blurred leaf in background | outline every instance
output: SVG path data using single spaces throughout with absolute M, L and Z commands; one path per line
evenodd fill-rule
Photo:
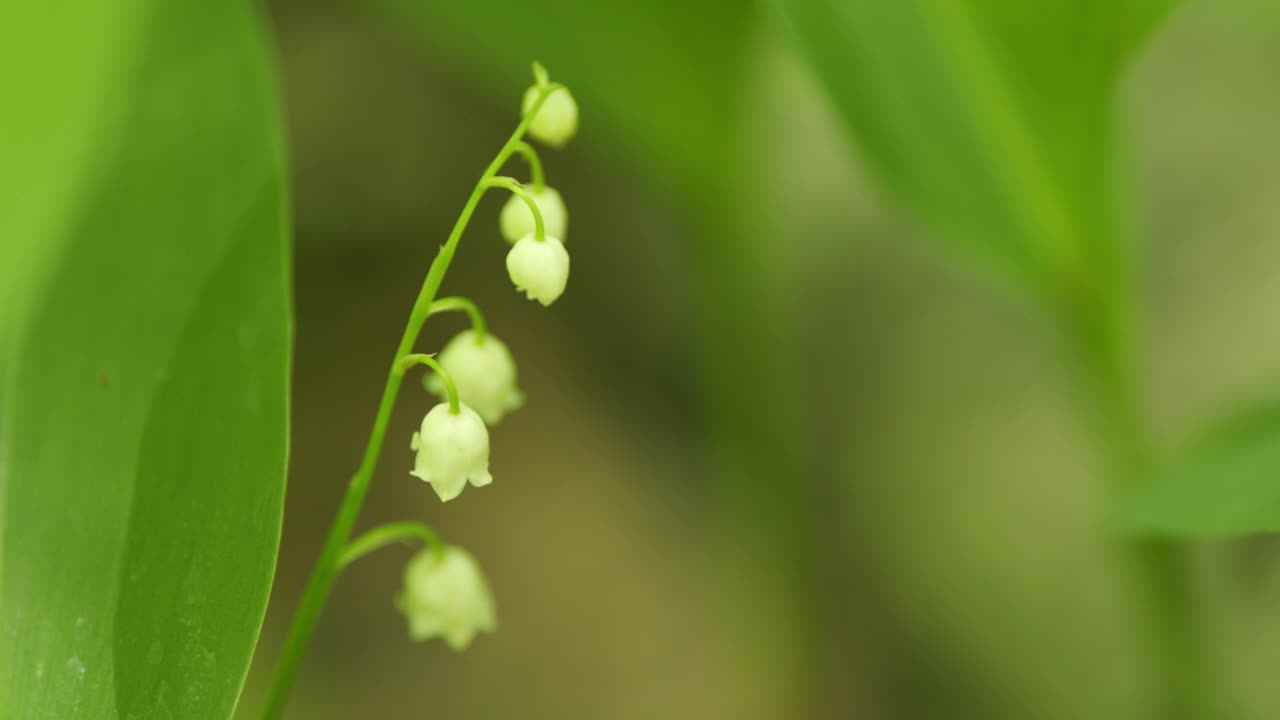
M 1175 456 L 1156 470 L 1150 481 L 1123 496 L 1114 509 L 1114 518 L 1121 529 L 1137 533 L 1170 536 L 1216 537 L 1280 531 L 1280 405 L 1271 404 L 1221 424 L 1189 450 Z
M 228 718 L 236 702 L 263 616 L 278 543 L 285 466 L 290 335 L 286 195 L 277 99 L 258 18 L 249 5 L 131 2 L 88 8 L 92 16 L 68 23 L 65 8 L 33 4 L 4 24 L 27 37 L 6 49 L 5 71 L 24 74 L 15 113 L 5 112 L 4 141 L 16 148 L 0 172 L 0 195 L 18 201 L 16 217 L 5 208 L 3 282 L 9 311 L 0 398 L 0 715 L 13 718 L 126 717 Z M 47 54 L 54 68 L 47 76 L 33 71 Z
M 963 3 L 918 0 L 896 3 L 858 1 L 834 5 L 812 0 L 779 0 L 778 5 L 868 160 L 895 198 L 939 238 L 1004 282 L 1019 287 L 1063 323 L 1097 404 L 1102 441 L 1108 449 L 1115 477 L 1130 476 L 1141 461 L 1140 341 L 1135 335 L 1137 255 L 1127 151 L 1115 100 L 1122 76 L 1137 48 L 1173 4 L 1171 0 L 1144 0 L 1138 3 L 1068 3 L 1047 8 L 1009 0 L 979 0 Z
M 1141 327 L 1134 321 L 1136 240 L 1127 179 L 1130 161 L 1126 134 L 1116 131 L 1116 91 L 1130 59 L 1171 3 L 1076 3 L 1051 6 L 993 2 L 826 3 L 783 0 L 778 4 L 815 64 L 871 167 L 883 178 L 892 196 L 957 253 L 1020 288 L 1067 320 L 1102 399 L 1102 441 L 1110 446 L 1113 473 L 1122 481 L 1137 481 L 1139 437 L 1144 368 L 1134 349 Z M 1156 476 L 1156 485 L 1133 496 L 1122 510 L 1123 521 L 1163 531 L 1238 525 L 1237 530 L 1266 528 L 1263 517 L 1274 505 L 1275 429 L 1258 425 L 1178 465 L 1172 463 Z M 1018 453 L 998 442 L 990 450 L 1004 461 Z M 1040 462 L 1028 467 L 1029 475 L 1058 474 Z M 1019 604 L 1032 612 L 1036 602 L 1030 591 Z M 955 517 L 988 511 L 967 505 Z M 975 425 L 982 402 L 963 421 Z M 1156 692 L 1172 698 L 1178 689 L 1167 685 Z M 959 419 L 939 421 L 939 433 Z M 1085 482 L 1084 477 L 1063 477 L 1065 482 Z M 1002 492 L 990 500 L 1010 502 Z M 979 484 L 964 483 L 976 495 Z M 934 471 L 952 473 L 945 464 Z
M 1117 175 L 1127 175 L 1114 127 L 1114 95 L 1123 69 L 1156 20 L 1166 13 L 1173 0 L 1145 0 L 1139 3 L 1084 2 L 1047 7 L 1008 0 L 879 2 L 872 0 L 834 4 L 812 0 L 778 0 L 777 4 L 868 159 L 896 198 L 943 240 L 1034 293 L 1077 291 L 1070 284 L 1090 280 L 1076 275 L 1098 273 L 1101 281 L 1126 282 L 1128 248 L 1121 210 L 1116 207 Z

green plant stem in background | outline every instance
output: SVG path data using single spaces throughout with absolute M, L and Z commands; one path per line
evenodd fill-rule
M 517 149 L 530 122 L 550 94 L 562 85 L 540 83 L 537 99 L 478 181 L 445 243 L 432 263 L 415 302 L 392 361 L 361 465 L 350 481 L 292 622 L 269 689 L 262 717 L 269 720 L 280 717 L 300 661 L 313 633 L 316 623 L 338 572 L 345 547 L 366 496 L 381 450 L 403 375 L 396 371 L 402 360 L 411 353 L 456 251 L 459 241 L 481 198 L 502 166 Z
M 1222 695 L 1214 665 L 1207 618 L 1200 603 L 1188 546 L 1178 541 L 1134 539 L 1126 541 L 1122 550 L 1134 573 L 1142 607 L 1148 620 L 1146 629 L 1160 699 L 1157 709 L 1160 720 L 1222 720 Z M 1124 303 L 1105 303 L 1079 313 L 1075 319 L 1075 348 L 1082 354 L 1087 382 L 1092 393 L 1105 454 L 1110 489 L 1113 493 L 1147 480 L 1154 460 L 1137 381 L 1136 354 L 1130 340 L 1135 337 L 1131 319 L 1113 308 Z
M 1210 654 L 1209 627 L 1194 574 L 1194 564 L 1185 544 L 1166 540 L 1138 540 L 1128 550 L 1138 572 L 1147 611 L 1151 614 L 1150 631 L 1154 634 L 1156 667 L 1162 695 L 1159 718 L 1172 720 L 1225 720 L 1216 667 Z

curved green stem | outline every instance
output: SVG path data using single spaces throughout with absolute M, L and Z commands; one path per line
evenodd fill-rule
M 533 146 L 526 142 L 522 141 L 516 146 L 516 152 L 522 155 L 530 166 L 531 184 L 535 192 L 541 193 L 545 184 L 545 177 L 543 167 L 539 156 Z
M 534 199 L 522 185 L 513 178 L 502 176 L 490 177 L 486 182 L 489 187 L 505 188 L 520 198 L 526 203 L 534 217 L 535 225 L 535 239 L 540 242 L 545 241 L 545 227 L 540 209 Z
M 445 389 L 450 414 L 457 416 L 460 412 L 460 402 L 456 387 L 449 373 L 444 369 L 442 365 L 429 354 L 411 354 L 400 359 L 395 366 L 395 372 L 402 375 L 411 367 L 418 364 L 426 365 L 434 371 L 440 379 Z
M 432 263 L 412 309 L 399 344 L 394 354 L 361 464 L 351 479 L 293 619 L 269 689 L 262 717 L 266 720 L 273 720 L 281 714 L 303 653 L 308 644 L 336 576 L 342 552 L 357 519 L 376 467 L 402 378 L 395 370 L 396 365 L 411 352 L 454 255 L 461 237 L 489 183 L 515 150 L 530 122 L 549 94 L 560 86 L 553 84 L 540 85 L 540 92 L 532 106 L 479 179 L 445 243 Z
M 433 302 L 429 311 L 428 316 L 451 311 L 465 311 L 468 315 L 478 343 L 483 341 L 487 331 L 487 326 L 483 316 L 478 307 L 473 301 L 461 296 L 453 296 L 439 299 Z
M 1213 641 L 1195 579 L 1193 559 L 1187 542 L 1139 539 L 1126 541 L 1120 550 L 1134 571 L 1139 599 L 1146 614 L 1146 627 L 1160 692 L 1159 717 L 1169 720 L 1219 720 L 1222 716 L 1223 689 L 1213 659 Z M 1125 297 L 1101 301 L 1089 294 L 1084 295 L 1095 302 L 1076 309 L 1068 318 L 1075 346 L 1080 355 L 1085 380 L 1092 393 L 1096 420 L 1112 491 L 1116 491 L 1145 481 L 1154 462 L 1149 429 L 1143 410 L 1139 379 L 1139 351 L 1133 319 L 1125 309 Z
M 445 545 L 437 533 L 425 524 L 409 521 L 386 524 L 375 528 L 352 540 L 346 547 L 339 559 L 338 564 L 339 569 L 344 568 L 362 557 L 390 544 L 413 540 L 422 540 L 425 546 L 443 552 Z

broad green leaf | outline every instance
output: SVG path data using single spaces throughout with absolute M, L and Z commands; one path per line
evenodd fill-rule
M 6 163 L 0 170 L 0 190 L 39 205 L 41 219 L 7 225 L 4 279 L 22 278 L 0 372 L 0 718 L 227 718 L 234 707 L 264 613 L 279 534 L 285 465 L 290 332 L 287 284 L 287 214 L 277 102 L 257 17 L 250 4 L 135 1 L 105 4 L 86 19 L 56 4 L 23 6 L 27 71 L 37 80 L 6 87 L 25 114 L 22 158 L 57 161 L 49 177 L 28 186 L 28 167 Z M 57 88 L 42 91 L 36 69 L 46 56 L 67 70 L 51 74 Z M 80 24 L 93 19 L 121 38 L 100 38 Z M 57 97 L 47 120 L 26 105 Z
M 1023 288 L 1074 304 L 1125 290 L 1128 249 L 1117 180 L 1124 167 L 1118 160 L 1112 97 L 1121 72 L 1154 23 L 1168 10 L 1170 0 L 1119 3 L 1102 0 L 1048 4 L 1009 0 L 852 0 L 836 3 L 819 0 L 775 0 L 855 136 L 866 160 L 877 170 L 894 197 L 919 217 L 935 235 Z
M 0 190 L 3 194 L 0 216 L 0 358 L 24 307 L 29 290 L 56 251 L 68 199 L 73 197 L 82 180 L 80 169 L 95 140 L 103 134 L 108 123 L 99 112 L 104 98 L 123 70 L 122 45 L 134 34 L 140 15 L 136 6 L 92 3 L 78 9 L 79 22 L 67 23 L 65 14 L 51 10 L 8 12 L 7 22 L 0 22 L 0 83 L 9 98 L 22 100 L 7 103 L 0 115 L 0 157 L 4 158 L 5 171 L 0 174 Z M 46 52 L 50 38 L 59 37 L 67 51 L 54 53 Z M 40 61 L 40 73 L 32 72 L 32 62 Z
M 1280 402 L 1222 424 L 1182 457 L 1173 459 L 1133 492 L 1120 497 L 1113 508 L 1113 520 L 1122 529 L 1138 533 L 1171 536 L 1227 536 L 1280 531 Z

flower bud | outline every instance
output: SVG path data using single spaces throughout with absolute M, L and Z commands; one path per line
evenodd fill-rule
M 534 234 L 528 234 L 515 243 L 507 255 L 506 263 L 509 275 L 517 290 L 524 292 L 529 299 L 535 300 L 548 307 L 564 292 L 569 274 L 569 256 L 560 240 L 549 235 L 542 241 L 537 240 Z
M 412 436 L 411 449 L 417 451 L 415 466 L 411 474 L 429 483 L 443 502 L 459 496 L 469 480 L 473 486 L 480 487 L 493 482 L 488 470 L 489 440 L 487 429 L 478 413 L 464 404 L 460 405 L 458 414 L 452 414 L 447 404 L 436 405 L 424 418 L 418 431 Z
M 396 605 L 406 617 L 410 637 L 416 641 L 422 641 L 441 636 L 453 650 L 465 650 L 478 632 L 493 632 L 496 628 L 496 619 L 492 594 L 476 560 L 466 551 L 454 545 L 444 549 L 428 548 L 416 554 L 405 567 L 403 592 L 396 598 Z
M 529 132 L 534 138 L 559 149 L 568 142 L 576 132 L 578 124 L 578 109 L 575 101 L 567 88 L 557 88 L 549 94 L 528 127 Z M 542 88 L 536 85 L 529 88 L 524 95 L 522 106 L 522 114 L 529 114 Z
M 543 219 L 545 233 L 564 240 L 567 229 L 567 209 L 559 192 L 550 186 L 545 186 L 540 190 L 526 185 L 526 190 L 537 206 Z M 513 243 L 525 235 L 535 232 L 536 223 L 532 212 L 525 201 L 513 193 L 502 209 L 499 217 L 501 233 L 508 243 Z
M 488 426 L 499 422 L 508 412 L 519 409 L 525 398 L 516 385 L 517 373 L 514 359 L 506 344 L 488 332 L 480 339 L 473 330 L 469 329 L 458 334 L 446 345 L 437 358 L 453 381 L 461 401 L 476 411 Z M 446 396 L 444 384 L 436 373 L 425 375 L 424 384 L 427 390 L 444 400 Z

